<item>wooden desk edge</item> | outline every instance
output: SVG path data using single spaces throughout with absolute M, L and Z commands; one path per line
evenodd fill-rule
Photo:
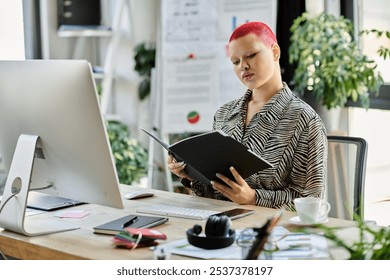
M 85 225 L 79 220 L 77 221 L 82 228 L 78 230 L 38 237 L 28 237 L 0 229 L 0 250 L 6 255 L 17 259 L 56 260 L 112 259 L 152 259 L 153 255 L 149 248 L 141 248 L 136 250 L 129 254 L 127 250 L 117 250 L 112 247 L 110 243 L 111 236 L 103 236 L 92 232 L 92 225 L 97 225 L 110 220 L 117 216 L 123 216 L 134 211 L 134 205 L 145 205 L 153 203 L 166 203 L 174 198 L 179 198 L 174 200 L 176 204 L 189 207 L 206 207 L 221 211 L 238 207 L 240 207 L 257 210 L 255 214 L 233 221 L 233 228 L 237 229 L 252 226 L 258 226 L 265 222 L 267 218 L 273 214 L 278 209 L 273 209 L 254 206 L 243 206 L 230 202 L 192 196 L 184 194 L 172 193 L 160 190 L 152 190 L 155 194 L 154 199 L 128 200 L 124 200 L 125 210 L 120 210 L 102 206 L 89 204 L 88 206 L 93 213 Z M 159 226 L 159 229 L 167 234 L 168 238 L 167 242 L 185 238 L 185 230 L 189 228 L 196 223 L 204 223 L 205 221 L 199 221 L 175 218 L 169 218 L 172 222 Z M 282 221 L 281 225 L 287 225 L 288 219 L 294 215 L 294 212 L 285 212 Z M 121 191 L 122 195 L 130 190 L 135 190 L 139 188 L 121 185 Z M 330 220 L 336 220 L 335 224 L 346 224 L 351 225 L 352 221 L 346 221 L 335 219 Z M 174 255 L 172 259 L 188 259 L 187 257 L 179 256 Z M 45 213 L 41 215 L 55 215 L 52 213 Z M 76 206 L 81 209 L 84 206 Z

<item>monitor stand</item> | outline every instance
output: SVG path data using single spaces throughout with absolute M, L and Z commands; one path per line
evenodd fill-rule
M 21 134 L 17 143 L 4 190 L 2 199 L 0 205 L 0 227 L 10 231 L 20 233 L 27 236 L 34 236 L 72 230 L 80 228 L 74 225 L 55 220 L 47 219 L 41 220 L 30 217 L 25 217 L 28 195 L 33 168 L 35 153 L 40 136 Z

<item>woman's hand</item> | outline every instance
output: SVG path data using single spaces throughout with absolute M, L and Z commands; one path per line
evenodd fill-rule
M 190 180 L 191 181 L 193 181 L 193 179 L 188 176 L 189 175 L 185 173 L 184 169 L 186 166 L 187 165 L 183 162 L 177 162 L 175 158 L 174 158 L 172 154 L 169 154 L 167 162 L 168 163 L 168 167 L 171 172 L 177 176 L 181 178 L 186 178 Z
M 225 185 L 215 181 L 212 181 L 212 187 L 227 197 L 234 202 L 241 204 L 252 205 L 256 205 L 256 194 L 255 190 L 251 188 L 236 170 L 236 169 L 230 166 L 230 170 L 234 177 L 235 181 L 232 180 L 223 175 L 218 173 L 217 177 L 227 184 Z M 225 186 L 228 185 L 229 187 Z

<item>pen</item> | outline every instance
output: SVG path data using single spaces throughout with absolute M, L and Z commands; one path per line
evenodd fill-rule
M 256 260 L 258 257 L 268 239 L 268 237 L 271 232 L 273 228 L 278 222 L 281 218 L 283 212 L 282 210 L 275 213 L 273 217 L 268 218 L 266 222 L 263 226 L 263 227 L 257 229 L 258 234 L 255 240 L 246 257 L 244 258 L 247 260 Z
M 124 223 L 122 227 L 124 228 L 127 227 L 132 224 L 137 220 L 137 216 L 132 217 L 131 219 Z
M 268 238 L 269 232 L 268 234 L 268 229 L 272 223 L 272 219 L 270 217 L 263 226 L 264 227 L 258 228 L 256 230 L 258 235 L 257 235 L 255 240 L 246 257 L 244 258 L 247 260 L 256 260 L 259 254 L 263 248 L 265 243 Z

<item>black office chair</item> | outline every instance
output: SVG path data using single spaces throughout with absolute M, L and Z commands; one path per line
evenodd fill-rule
M 339 218 L 351 220 L 355 220 L 355 215 L 360 216 L 363 220 L 364 210 L 364 198 L 365 182 L 366 166 L 368 145 L 366 140 L 360 137 L 342 136 L 338 136 L 328 135 L 328 166 L 327 185 L 325 197 L 332 207 L 329 216 Z

